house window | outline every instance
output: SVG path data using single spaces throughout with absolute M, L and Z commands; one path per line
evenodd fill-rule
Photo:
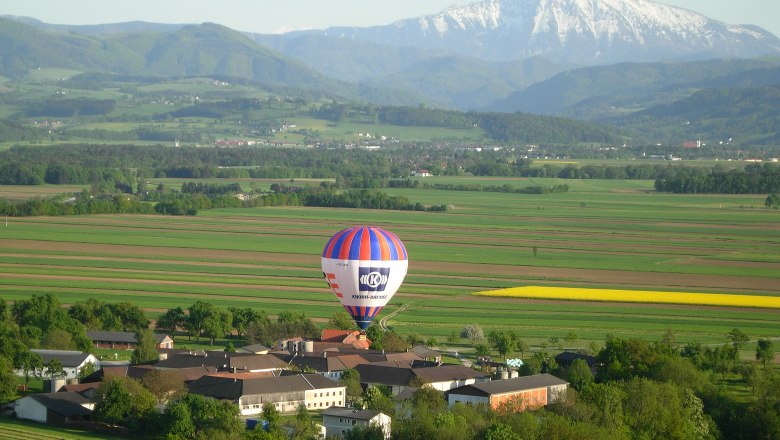
M 354 426 L 356 424 L 356 420 L 352 420 L 352 425 Z

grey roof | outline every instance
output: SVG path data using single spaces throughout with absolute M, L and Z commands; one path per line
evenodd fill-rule
M 463 365 L 442 365 L 436 367 L 414 368 L 412 370 L 414 374 L 427 382 L 438 382 L 473 379 L 479 378 L 487 376 L 486 374 Z
M 36 353 L 40 355 L 44 365 L 48 365 L 51 360 L 57 359 L 62 363 L 63 367 L 77 367 L 83 364 L 90 355 L 90 353 L 78 351 L 62 350 L 31 349 L 31 353 Z
M 250 395 L 299 392 L 308 390 L 343 387 L 339 383 L 317 374 L 299 374 L 287 376 L 251 378 L 236 378 L 206 375 L 192 382 L 188 386 L 189 391 L 196 394 L 200 394 L 221 399 L 228 399 L 235 400 L 243 396 Z
M 250 344 L 252 345 L 247 345 L 239 348 L 241 349 L 253 353 L 266 351 L 266 352 L 271 350 L 270 348 L 262 344 Z
M 437 357 L 441 356 L 441 352 L 433 350 L 425 346 L 421 345 L 416 345 L 410 350 L 422 358 Z
M 567 385 L 569 382 L 546 373 L 536 375 L 519 377 L 510 379 L 496 380 L 457 387 L 449 391 L 449 394 L 482 395 L 491 395 L 508 393 L 549 387 L 550 386 Z
M 94 331 L 90 330 L 86 332 L 86 336 L 95 341 L 111 342 L 128 343 L 136 343 L 137 339 L 135 333 L 131 332 L 107 331 Z
M 410 368 L 408 364 L 399 364 L 388 362 L 383 362 L 378 364 L 376 363 L 359 365 L 354 368 L 360 373 L 361 383 L 376 383 L 393 386 L 407 386 L 411 380 L 417 377 L 429 383 L 474 379 L 487 376 L 486 374 L 462 365 L 442 365 L 418 368 Z
M 365 420 L 367 421 L 372 419 L 382 413 L 378 411 L 365 409 L 358 409 L 343 407 L 332 406 L 320 412 L 324 416 L 328 416 L 348 418 L 359 420 Z
M 169 352 L 168 358 L 160 361 L 153 365 L 157 368 L 174 368 L 213 367 L 219 369 L 256 370 L 280 370 L 288 367 L 288 365 L 277 357 L 270 354 L 259 355 L 250 353 L 202 352 Z
M 81 405 L 93 402 L 76 392 L 58 392 L 56 393 L 31 394 L 29 397 L 40 403 L 50 410 L 67 417 L 78 416 L 91 414 L 93 411 Z
M 411 368 L 399 368 L 390 366 L 367 364 L 362 364 L 355 367 L 360 375 L 360 382 L 368 384 L 375 383 L 392 386 L 407 386 L 414 377 Z

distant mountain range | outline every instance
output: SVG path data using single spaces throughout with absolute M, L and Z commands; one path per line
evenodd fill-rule
M 487 0 L 469 5 L 449 8 L 440 13 L 367 28 L 343 27 L 275 35 L 244 34 L 216 24 L 172 25 L 138 22 L 83 26 L 56 25 L 19 17 L 0 19 L 0 75 L 18 77 L 40 66 L 87 71 L 163 77 L 218 75 L 251 80 L 272 88 L 392 105 L 423 105 L 456 109 L 547 114 L 594 120 L 608 120 L 670 104 L 708 88 L 757 87 L 780 84 L 780 39 L 759 27 L 729 25 L 693 12 L 645 0 Z
M 294 38 L 298 35 L 320 35 L 348 40 L 452 52 L 489 61 L 511 61 L 541 56 L 558 63 L 587 65 L 616 63 L 760 56 L 780 51 L 780 39 L 757 26 L 728 25 L 688 10 L 646 0 L 485 0 L 463 6 L 454 6 L 437 14 L 403 20 L 385 26 L 363 27 L 335 27 L 320 31 L 309 31 L 285 34 L 284 38 Z

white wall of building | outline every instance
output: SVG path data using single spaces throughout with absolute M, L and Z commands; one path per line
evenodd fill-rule
M 47 411 L 46 407 L 29 396 L 26 396 L 15 401 L 15 411 L 18 418 L 32 420 L 41 423 L 46 423 Z
M 448 394 L 448 404 L 452 405 L 458 402 L 466 404 L 471 404 L 475 405 L 480 404 L 489 404 L 489 398 L 482 396 L 463 395 L 457 394 Z
M 345 406 L 346 392 L 346 387 L 335 387 L 333 388 L 326 388 L 306 391 L 306 408 L 312 410 L 322 410 L 334 406 Z

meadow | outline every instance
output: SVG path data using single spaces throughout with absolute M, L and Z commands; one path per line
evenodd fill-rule
M 670 329 L 679 342 L 721 343 L 732 328 L 739 328 L 752 338 L 780 336 L 780 310 L 773 308 L 554 299 L 475 296 L 476 292 L 527 286 L 684 292 L 758 296 L 776 300 L 780 295 L 780 211 L 762 208 L 765 196 L 675 195 L 653 193 L 651 181 L 456 178 L 426 178 L 425 182 L 523 186 L 567 183 L 570 192 L 540 195 L 388 188 L 387 193 L 404 196 L 413 202 L 450 205 L 449 211 L 440 213 L 292 207 L 273 207 L 200 211 L 196 217 L 118 215 L 12 218 L 0 227 L 0 295 L 8 301 L 53 291 L 66 304 L 92 297 L 108 302 L 128 300 L 141 306 L 152 319 L 165 309 L 205 300 L 220 306 L 251 306 L 273 315 L 293 307 L 322 323 L 342 308 L 323 279 L 319 265 L 323 246 L 330 235 L 352 224 L 377 225 L 391 230 L 403 240 L 411 257 L 407 280 L 379 317 L 407 304 L 408 308 L 388 321 L 396 331 L 444 341 L 468 324 L 479 324 L 485 330 L 512 330 L 535 346 L 574 333 L 578 339 L 566 343 L 581 347 L 602 342 L 608 334 L 657 340 Z M 241 182 L 266 187 L 269 181 Z M 154 182 L 174 185 L 173 179 Z

